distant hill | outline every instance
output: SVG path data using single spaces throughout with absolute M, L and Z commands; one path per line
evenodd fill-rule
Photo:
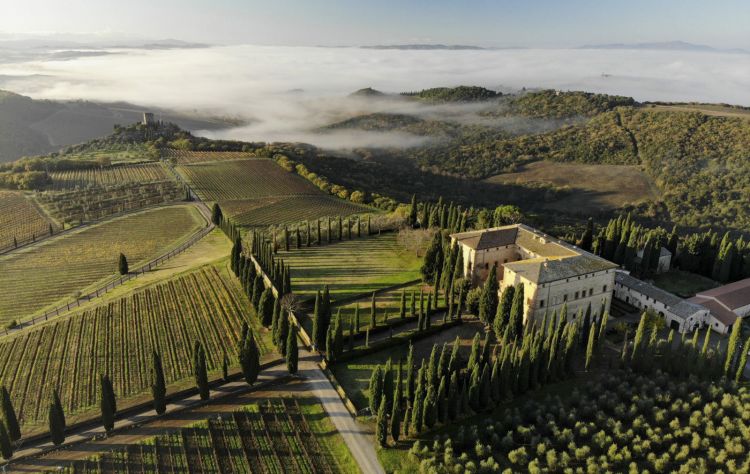
M 428 102 L 438 103 L 453 102 L 473 102 L 493 99 L 503 94 L 481 87 L 475 86 L 459 86 L 454 88 L 442 87 L 426 89 L 416 92 L 403 92 L 401 95 L 418 99 Z
M 356 91 L 348 95 L 351 97 L 382 97 L 386 95 L 382 92 L 377 90 L 370 87 L 366 87 L 368 88 L 363 88 Z
M 125 103 L 103 104 L 84 101 L 71 101 L 61 102 L 42 100 L 37 100 L 7 91 L 0 91 L 0 163 L 12 161 L 20 157 L 45 154 L 67 146 L 87 141 L 111 133 L 115 124 L 127 124 L 139 121 L 143 112 L 148 110 L 154 112 L 158 119 L 173 122 L 186 130 L 215 129 L 230 126 L 230 122 L 219 119 L 208 119 L 184 115 L 170 111 L 156 110 Z
M 584 45 L 579 49 L 605 49 L 609 50 L 618 49 L 660 50 L 679 51 L 710 52 L 728 52 L 750 54 L 749 51 L 737 48 L 731 49 L 722 49 L 700 44 L 695 44 L 682 41 L 669 41 L 665 42 L 655 42 L 628 44 L 617 43 L 594 45 Z
M 395 45 L 381 45 L 361 46 L 361 48 L 366 49 L 389 50 L 483 50 L 484 48 L 478 46 L 468 45 L 455 45 L 433 44 L 399 44 Z

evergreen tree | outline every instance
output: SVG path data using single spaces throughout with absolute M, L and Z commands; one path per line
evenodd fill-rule
M 374 292 L 373 291 L 371 300 L 370 317 L 370 328 L 373 328 L 377 327 L 376 312 L 377 312 L 376 301 L 376 293 Z
M 224 352 L 222 358 L 222 379 L 225 383 L 230 381 L 229 380 L 229 361 L 226 352 Z
M 66 430 L 66 421 L 62 404 L 58 394 L 57 389 L 53 389 L 53 404 L 55 408 L 56 413 L 59 418 L 60 425 L 62 430 Z
M 378 365 L 373 371 L 370 379 L 368 391 L 369 407 L 372 414 L 376 414 L 381 402 L 382 395 L 383 377 L 382 368 Z
M 106 432 L 110 432 L 114 427 L 114 421 L 116 409 L 113 405 L 114 395 L 111 384 L 107 375 L 100 375 L 101 398 L 100 402 L 102 421 L 103 426 Z
M 732 329 L 728 343 L 726 352 L 726 356 L 723 373 L 725 377 L 728 377 L 733 367 L 735 356 L 737 352 L 740 335 L 741 335 L 742 319 L 738 318 L 733 324 Z
M 354 321 L 354 329 L 356 333 L 359 333 L 360 329 L 359 307 L 359 305 L 355 303 L 353 319 Z
M 474 370 L 475 366 L 478 365 L 481 359 L 481 354 L 480 337 L 479 333 L 476 333 L 473 338 L 472 343 L 470 355 L 467 367 L 470 372 Z
M 430 385 L 427 390 L 427 395 L 423 404 L 423 413 L 422 420 L 424 425 L 430 430 L 437 423 L 437 400 L 436 393 L 437 387 Z
M 327 332 L 327 328 L 324 321 L 322 297 L 319 290 L 316 294 L 313 313 L 313 343 L 316 349 L 323 352 L 325 349 L 325 336 Z
M 405 397 L 409 405 L 413 404 L 414 395 L 415 387 L 414 366 L 413 353 L 413 346 L 410 340 L 409 345 L 406 366 L 406 384 L 405 391 L 406 389 Z M 405 417 L 406 422 L 408 423 L 409 419 L 408 417 Z
M 118 270 L 120 275 L 125 275 L 129 273 L 129 267 L 127 259 L 124 254 L 120 253 L 119 258 L 118 266 Z
M 8 391 L 4 385 L 0 389 L 0 402 L 2 410 L 2 418 L 5 422 L 8 432 L 11 441 L 18 441 L 21 437 L 21 433 L 20 428 L 14 408 Z
M 636 357 L 641 357 L 642 346 L 646 328 L 646 322 L 648 318 L 647 312 L 643 312 L 641 316 L 634 338 L 633 343 L 633 348 L 631 356 L 631 360 L 636 361 Z
M 251 386 L 257 379 L 260 369 L 260 353 L 252 332 L 248 331 L 247 335 L 240 343 L 239 360 L 245 381 Z
M 207 369 L 204 349 L 200 341 L 196 340 L 193 353 L 193 363 L 195 383 L 199 391 L 200 397 L 203 400 L 208 400 L 210 395 L 208 382 Z
M 596 326 L 591 324 L 590 329 L 588 336 L 588 339 L 586 351 L 585 368 L 587 371 L 590 368 L 592 361 L 596 339 Z
M 744 371 L 748 361 L 748 353 L 750 350 L 750 337 L 748 337 L 743 345 L 741 349 L 739 365 L 738 363 L 737 368 L 735 375 L 735 381 L 739 383 L 742 380 Z
M 410 294 L 410 317 L 415 317 L 416 315 L 416 297 L 415 292 L 413 289 Z
M 252 295 L 251 300 L 253 306 L 257 311 L 259 307 L 258 305 L 260 301 L 262 293 L 265 289 L 263 278 L 261 274 L 257 274 L 254 279 Z
M 8 432 L 4 423 L 0 423 L 0 455 L 2 455 L 3 459 L 7 460 L 11 459 L 13 452 L 13 448 L 9 433 Z
M 161 359 L 160 355 L 155 351 L 153 351 L 152 374 L 153 377 L 152 390 L 154 409 L 158 415 L 165 413 L 166 409 L 166 386 Z
M 523 283 L 519 283 L 514 290 L 513 297 L 509 319 L 509 339 L 512 340 L 522 337 L 523 333 L 524 301 L 524 287 Z
M 52 441 L 55 446 L 57 446 L 63 443 L 65 439 L 65 429 L 64 416 L 59 407 L 55 403 L 51 403 L 49 409 L 49 414 L 48 418 L 49 424 L 49 429 Z
M 425 253 L 424 260 L 420 270 L 421 275 L 424 282 L 429 283 L 433 283 L 438 270 L 442 265 L 443 252 L 442 237 L 441 232 L 436 232 Z
M 417 226 L 417 204 L 416 195 L 413 195 L 412 197 L 409 215 L 407 220 L 407 224 L 413 228 Z
M 288 315 L 282 310 L 279 317 L 278 341 L 277 346 L 282 354 L 285 358 L 287 355 L 286 349 L 288 336 L 290 329 L 290 319 Z
M 492 326 L 498 305 L 498 293 L 497 270 L 495 266 L 492 266 L 490 270 L 489 275 L 483 287 L 482 293 L 480 297 L 479 308 L 479 319 L 486 325 Z
M 510 320 L 510 316 L 515 292 L 515 287 L 509 285 L 503 289 L 499 304 L 498 304 L 493 326 L 495 334 L 497 340 L 501 340 Z
M 593 219 L 589 218 L 587 221 L 586 227 L 584 231 L 578 244 L 580 248 L 586 251 L 592 251 L 593 235 Z
M 405 290 L 402 290 L 401 293 L 400 303 L 399 318 L 401 319 L 405 319 L 406 317 L 406 297 Z
M 401 412 L 400 400 L 398 396 L 398 391 L 394 395 L 394 399 L 392 405 L 391 415 L 390 422 L 390 430 L 391 436 L 394 442 L 398 442 L 400 431 L 400 410 Z
M 218 203 L 214 203 L 212 207 L 212 215 L 211 220 L 214 225 L 219 226 L 222 224 L 223 220 L 223 214 L 221 209 Z
M 286 344 L 286 353 L 287 369 L 290 374 L 296 374 L 298 367 L 298 350 L 297 337 L 296 333 L 297 331 L 296 325 L 292 325 L 289 329 Z
M 380 401 L 379 407 L 377 411 L 376 432 L 376 439 L 380 447 L 387 447 L 387 441 L 388 429 L 386 401 L 384 397 Z
M 274 298 L 272 290 L 270 288 L 266 288 L 261 294 L 258 305 L 257 309 L 258 315 L 261 320 L 262 325 L 267 328 L 271 327 L 273 315 Z
M 274 302 L 272 312 L 272 320 L 271 327 L 272 341 L 278 348 L 286 343 L 286 339 L 280 339 L 279 337 L 281 318 L 281 307 L 280 303 L 279 298 L 274 298 Z

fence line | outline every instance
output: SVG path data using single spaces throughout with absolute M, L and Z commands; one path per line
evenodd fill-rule
M 120 277 L 92 291 L 85 295 L 79 297 L 74 301 L 59 306 L 27 321 L 23 321 L 13 328 L 6 328 L 4 334 L 7 335 L 14 331 L 20 330 L 38 323 L 49 320 L 49 318 L 58 316 L 72 309 L 80 306 L 82 302 L 88 302 L 95 298 L 101 296 L 125 283 L 142 275 L 168 260 L 185 251 L 212 231 L 216 227 L 211 222 L 204 229 L 193 235 L 190 239 L 174 249 L 143 265 L 134 271 Z

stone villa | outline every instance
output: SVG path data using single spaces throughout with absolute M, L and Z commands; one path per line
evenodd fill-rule
M 567 304 L 569 318 L 574 318 L 579 309 L 584 311 L 591 305 L 593 316 L 598 317 L 602 307 L 609 311 L 615 280 L 615 264 L 523 224 L 506 226 L 450 235 L 452 244 L 461 246 L 464 265 L 463 276 L 471 280 L 472 285 L 478 285 L 485 281 L 492 265 L 497 268 L 500 292 L 509 285 L 524 284 L 526 302 L 524 310 L 524 320 L 541 320 L 545 313 L 559 312 Z

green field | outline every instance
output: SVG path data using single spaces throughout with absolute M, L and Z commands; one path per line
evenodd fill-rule
M 82 461 L 76 461 L 62 472 L 71 473 L 145 472 L 154 473 L 327 473 L 360 473 L 359 468 L 318 401 L 312 398 L 272 398 L 223 415 L 214 419 L 206 420 L 171 433 L 162 435 Z
M 432 292 L 432 288 L 428 285 L 420 284 L 415 284 L 397 290 L 387 291 L 376 295 L 376 317 L 379 326 L 382 326 L 387 314 L 388 321 L 392 322 L 399 318 L 401 294 L 404 290 L 406 297 L 406 316 L 410 317 L 410 299 L 412 292 L 415 294 L 415 303 L 416 311 L 419 311 L 419 299 L 420 289 L 424 292 L 425 303 L 428 294 Z M 355 301 L 343 303 L 340 305 L 334 305 L 332 309 L 332 314 L 335 315 L 340 312 L 345 335 L 348 334 L 349 322 L 353 320 L 354 310 L 357 305 L 359 307 L 360 321 L 360 332 L 371 327 L 371 316 L 372 296 L 366 296 Z M 439 299 L 442 306 L 442 293 Z
M 523 166 L 516 172 L 502 174 L 487 178 L 486 182 L 496 184 L 519 185 L 523 187 L 539 187 L 538 195 L 543 196 L 545 188 L 564 193 L 561 197 L 555 193 L 554 199 L 549 200 L 541 199 L 539 206 L 544 209 L 578 213 L 595 214 L 604 210 L 617 209 L 628 203 L 633 204 L 649 200 L 656 201 L 660 195 L 653 181 L 637 166 L 571 163 L 544 161 L 536 161 Z
M 194 206 L 180 205 L 141 212 L 112 220 L 68 234 L 47 240 L 36 245 L 0 257 L 0 287 L 4 290 L 0 296 L 0 324 L 13 320 L 22 320 L 61 300 L 73 299 L 78 292 L 93 284 L 116 274 L 119 253 L 125 254 L 132 268 L 164 253 L 183 242 L 205 225 L 205 221 Z
M 312 296 L 325 285 L 329 285 L 331 295 L 333 300 L 365 294 L 384 288 L 409 282 L 420 278 L 419 269 L 422 262 L 414 253 L 407 251 L 397 243 L 397 233 L 386 233 L 379 236 L 365 237 L 326 245 L 279 252 L 280 256 L 291 269 L 293 293 L 305 297 Z
M 33 238 L 45 237 L 49 235 L 49 228 L 51 221 L 39 211 L 37 207 L 23 193 L 15 191 L 0 191 L 0 250 L 14 247 L 14 237 L 19 245 Z M 57 230 L 57 226 L 53 224 L 53 229 Z
M 206 351 L 209 370 L 215 373 L 220 369 L 224 351 L 233 365 L 237 363 L 235 349 L 243 320 L 256 328 L 262 354 L 270 352 L 271 344 L 260 330 L 242 290 L 226 269 L 207 266 L 202 269 L 71 316 L 54 319 L 49 323 L 0 339 L 0 377 L 9 390 L 21 422 L 28 425 L 45 420 L 53 389 L 58 389 L 66 414 L 71 415 L 89 409 L 98 403 L 99 374 L 109 374 L 119 400 L 125 400 L 146 392 L 151 384 L 152 351 L 160 351 L 167 383 L 174 383 L 191 377 L 193 343 L 200 338 Z
M 236 224 L 248 227 L 266 227 L 271 225 L 292 224 L 307 220 L 314 220 L 330 216 L 344 216 L 365 212 L 372 212 L 372 208 L 334 197 L 320 194 L 307 196 L 287 196 L 237 201 L 226 201 L 221 203 L 223 212 Z
M 218 202 L 295 195 L 322 195 L 322 192 L 309 182 L 293 173 L 288 172 L 269 159 L 247 159 L 240 160 L 200 163 L 176 167 L 181 176 L 185 177 L 197 194 L 205 201 Z

